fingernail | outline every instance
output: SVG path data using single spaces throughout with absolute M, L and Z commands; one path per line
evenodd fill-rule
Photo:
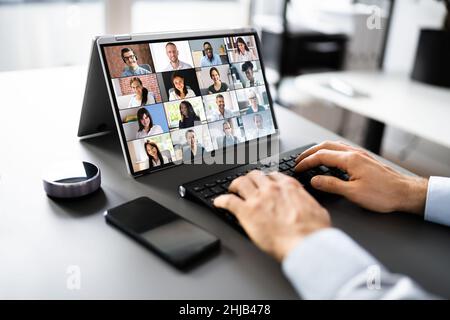
M 213 201 L 213 205 L 215 206 L 218 206 L 220 201 L 221 200 L 217 200 L 221 198 L 221 196 L 216 197 Z
M 321 183 L 321 179 L 322 180 L 319 176 L 316 176 L 311 179 L 311 184 L 315 187 L 320 187 Z

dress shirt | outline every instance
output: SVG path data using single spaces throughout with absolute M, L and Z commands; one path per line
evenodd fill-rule
M 222 62 L 219 55 L 217 54 L 213 54 L 211 61 L 206 55 L 202 57 L 200 62 L 201 66 L 202 67 L 206 67 L 218 65 L 222 64 Z
M 283 272 L 303 298 L 310 299 L 432 299 L 436 297 L 426 292 L 408 277 L 391 273 L 347 235 L 340 230 L 329 228 L 314 233 L 308 236 L 289 253 L 282 263 Z M 425 212 L 425 220 L 450 226 L 450 178 L 436 177 L 430 177 L 428 185 Z
M 165 71 L 173 71 L 178 70 L 194 68 L 191 65 L 180 60 L 179 59 L 179 63 L 177 68 L 173 68 L 172 64 L 170 63 L 168 64 L 164 70 Z
M 151 73 L 152 72 L 148 70 L 139 66 L 138 67 L 136 70 L 133 70 L 128 67 L 125 68 L 121 76 L 124 77 L 135 76 L 142 75 L 146 75 Z

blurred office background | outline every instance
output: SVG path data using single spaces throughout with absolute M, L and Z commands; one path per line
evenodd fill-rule
M 69 66 L 74 65 L 87 65 L 93 36 L 101 34 L 135 33 L 195 29 L 216 29 L 251 26 L 257 28 L 261 37 L 267 75 L 271 84 L 272 94 L 280 104 L 321 125 L 357 143 L 361 143 L 367 127 L 367 119 L 361 116 L 315 98 L 307 93 L 295 89 L 295 76 L 342 70 L 380 70 L 409 76 L 413 67 L 420 29 L 424 27 L 440 28 L 446 11 L 442 1 L 432 0 L 208 0 L 185 1 L 181 0 L 65 0 L 0 0 L 0 38 L 2 42 L 0 53 L 0 71 Z M 450 175 L 450 149 L 393 127 L 386 126 L 380 154 L 420 175 Z M 375 14 L 379 17 L 380 28 L 367 28 L 367 20 Z

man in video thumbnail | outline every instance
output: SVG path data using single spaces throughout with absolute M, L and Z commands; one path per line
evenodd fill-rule
M 127 66 L 122 73 L 122 77 L 134 76 L 139 75 L 143 75 L 150 74 L 151 72 L 151 67 L 148 65 L 146 65 L 148 69 L 144 68 L 141 66 L 139 66 L 137 62 L 138 58 L 134 53 L 132 49 L 128 48 L 123 48 L 121 51 L 121 56 L 123 61 Z

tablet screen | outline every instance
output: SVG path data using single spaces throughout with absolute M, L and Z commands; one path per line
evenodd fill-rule
M 274 134 L 276 127 L 255 33 L 246 34 L 205 37 L 167 39 L 163 41 L 130 42 L 101 45 L 103 59 L 112 90 L 116 111 L 120 119 L 122 139 L 126 142 L 126 151 L 133 174 L 140 174 L 182 162 L 191 163 L 211 151 Z

